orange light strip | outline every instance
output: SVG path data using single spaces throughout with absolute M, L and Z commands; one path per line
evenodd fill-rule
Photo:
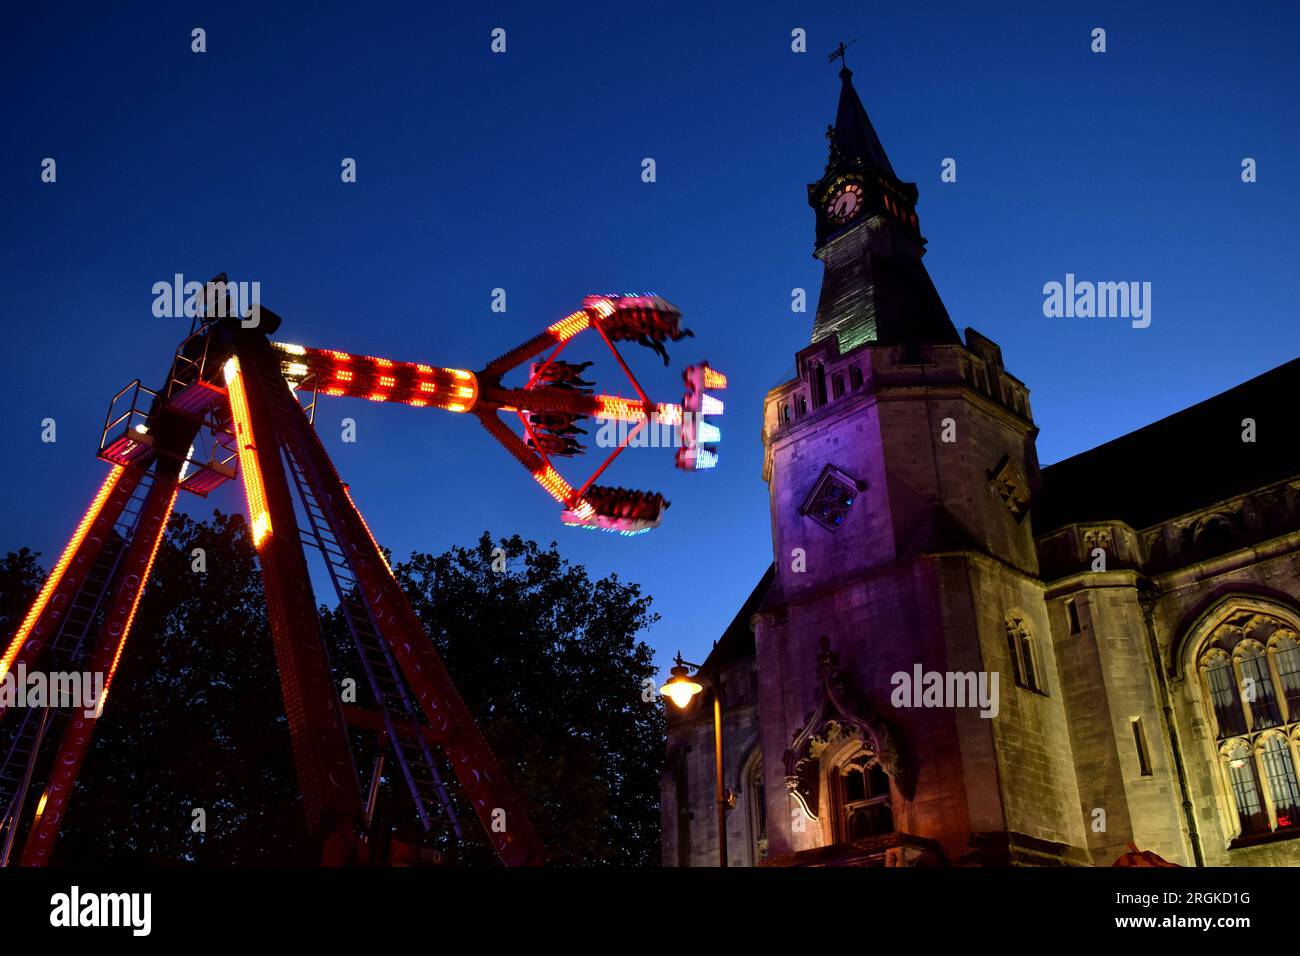
M 645 417 L 644 407 L 641 403 L 615 396 L 598 396 L 600 406 L 594 417 L 598 419 L 610 419 L 622 421 L 634 421 Z
M 237 357 L 232 357 L 225 363 L 224 371 L 232 417 L 234 423 L 239 461 L 247 502 L 254 547 L 259 548 L 272 531 L 269 511 L 259 464 L 248 404 Z
M 549 327 L 546 331 L 562 342 L 566 341 L 590 326 L 591 317 L 584 309 L 563 318 Z
M 705 388 L 714 389 L 725 389 L 727 386 L 727 379 L 726 375 L 711 368 L 712 367 L 704 366 L 704 382 Z
M 344 484 L 344 491 L 352 508 L 380 558 L 390 575 L 393 576 L 392 569 L 368 526 L 368 525 L 352 497 L 350 493 L 350 489 Z
M 541 470 L 532 473 L 536 481 L 556 500 L 562 504 L 568 505 L 573 496 L 573 489 L 559 474 L 551 465 L 544 465 Z
M 159 526 L 159 530 L 149 557 L 140 585 L 137 589 L 123 630 L 119 637 L 113 659 L 105 675 L 104 684 L 96 704 L 97 713 L 102 713 L 109 689 L 123 653 L 137 610 L 150 577 L 155 560 L 166 532 L 179 490 L 179 485 L 173 488 L 170 500 Z
M 680 425 L 683 421 L 683 411 L 681 406 L 676 404 L 658 404 L 656 411 L 656 419 L 659 424 L 672 425 Z
M 111 469 L 74 532 L 59 560 L 46 579 L 36 599 L 0 660 L 0 682 L 4 679 L 35 624 L 43 612 L 72 559 L 84 540 L 91 526 L 97 518 L 124 470 L 124 466 L 116 465 Z
M 479 393 L 477 377 L 466 369 L 439 368 L 423 363 L 413 363 L 328 349 L 318 349 L 280 343 L 271 344 L 287 356 L 281 360 L 281 370 L 291 385 L 297 385 L 313 373 L 321 377 L 320 394 L 361 398 L 376 402 L 392 401 L 420 407 L 439 407 L 456 412 L 469 411 L 477 403 Z
M 600 404 L 593 417 L 599 420 L 640 421 L 646 417 L 643 403 L 637 400 L 615 396 L 601 395 L 595 397 Z M 661 403 L 656 403 L 654 407 L 654 419 L 656 423 L 668 425 L 680 424 L 682 420 L 682 410 L 680 405 Z

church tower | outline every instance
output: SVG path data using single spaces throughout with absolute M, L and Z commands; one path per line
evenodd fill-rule
M 809 344 L 797 352 L 795 377 L 768 392 L 763 409 L 764 478 L 769 488 L 773 562 L 700 668 L 707 686 L 685 707 L 668 711 L 668 758 L 661 788 L 664 862 L 683 866 L 736 865 L 1297 865 L 1300 855 L 1300 446 L 1292 420 L 1259 421 L 1258 444 L 1240 431 L 1270 409 L 1288 409 L 1300 384 L 1300 358 L 1143 428 L 1040 470 L 1027 389 L 1005 369 L 999 346 L 968 327 L 959 335 L 924 265 L 916 185 L 899 179 L 845 67 L 825 171 L 807 190 L 815 218 L 813 251 L 825 270 Z
M 768 862 L 856 862 L 888 865 L 1088 861 L 1085 829 L 1027 507 L 1040 481 L 1027 389 L 1004 368 L 999 346 L 970 329 L 960 338 L 922 261 L 926 246 L 917 215 L 918 188 L 897 176 L 845 67 L 825 172 L 807 191 L 815 216 L 815 255 L 825 266 L 810 344 L 797 354 L 796 377 L 767 394 L 764 413 L 764 477 L 769 485 L 775 576 L 752 619 L 755 643 Z
M 898 179 L 851 81 L 852 73 L 846 66 L 839 72 L 842 85 L 835 124 L 827 129 L 830 152 L 822 179 L 808 186 L 808 200 L 816 214 L 816 256 L 826 265 L 812 337 L 813 343 L 836 335 L 841 351 L 848 352 L 865 343 L 908 345 L 922 342 L 958 344 L 959 338 L 921 260 L 926 248 L 916 212 L 917 186 Z

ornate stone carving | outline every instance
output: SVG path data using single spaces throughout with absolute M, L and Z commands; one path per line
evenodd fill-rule
M 1227 545 L 1235 535 L 1235 523 L 1227 513 L 1216 512 L 1202 516 L 1191 528 L 1191 538 L 1196 547 L 1221 548 Z
M 784 755 L 787 787 L 807 815 L 815 821 L 818 817 L 820 795 L 821 755 L 833 744 L 847 737 L 860 738 L 872 754 L 867 766 L 878 762 L 906 798 L 910 799 L 914 791 L 914 770 L 906 756 L 896 733 L 887 721 L 871 708 L 863 704 L 848 687 L 839 667 L 838 655 L 831 651 L 828 638 L 822 637 L 818 665 L 820 681 L 815 708 L 802 727 L 794 732 L 791 745 Z
M 828 530 L 834 532 L 842 525 L 858 496 L 861 487 L 860 483 L 829 465 L 824 470 L 800 509 L 800 513 L 810 518 Z
M 1084 552 L 1089 555 L 1095 548 L 1100 548 L 1110 554 L 1112 550 L 1112 533 L 1110 527 L 1086 528 L 1083 533 Z
M 1027 511 L 1030 501 L 1030 494 L 1026 478 L 1020 467 L 1005 454 L 999 463 L 988 475 L 992 486 L 1013 516 L 1019 521 Z

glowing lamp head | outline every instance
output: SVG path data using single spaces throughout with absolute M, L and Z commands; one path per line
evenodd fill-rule
M 672 667 L 670 671 L 670 678 L 661 689 L 661 693 L 668 698 L 680 709 L 685 708 L 695 696 L 702 692 L 703 687 L 689 675 L 689 670 L 686 666 L 679 664 Z

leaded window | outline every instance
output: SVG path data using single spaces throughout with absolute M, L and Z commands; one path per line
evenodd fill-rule
M 861 752 L 839 767 L 836 783 L 837 837 L 842 843 L 894 832 L 894 827 L 888 774 L 870 752 Z
M 1300 783 L 1296 774 L 1300 759 L 1300 648 L 1293 626 L 1272 615 L 1245 611 L 1227 618 L 1203 643 L 1196 656 L 1209 723 L 1217 736 L 1226 792 L 1231 796 L 1241 838 L 1293 831 L 1300 834 Z
M 1237 741 L 1225 754 L 1231 784 L 1242 834 L 1267 832 L 1269 828 L 1267 816 L 1262 802 L 1255 763 L 1249 749 L 1244 742 Z

